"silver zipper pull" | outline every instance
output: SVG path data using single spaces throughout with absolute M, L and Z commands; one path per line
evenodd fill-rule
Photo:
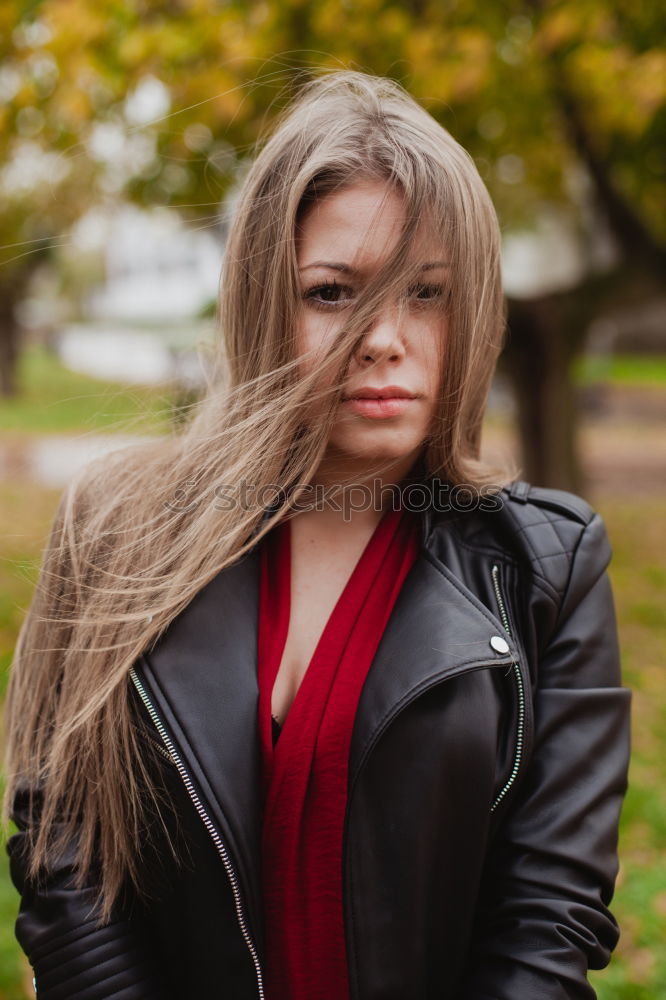
M 513 763 L 509 778 L 493 802 L 490 812 L 494 812 L 499 804 L 505 797 L 513 785 L 519 772 L 522 760 L 524 737 L 525 715 L 525 697 L 523 680 L 520 666 L 517 662 L 512 664 L 512 669 L 518 696 L 518 716 L 516 734 L 516 744 Z M 506 632 L 511 635 L 508 616 L 504 599 L 502 594 L 500 580 L 500 569 L 498 564 L 493 564 L 491 571 L 493 586 L 501 619 Z M 499 652 L 507 652 L 509 648 L 508 643 L 500 637 L 493 636 L 490 641 L 494 649 Z M 499 639 L 506 645 L 506 649 L 499 650 L 493 641 Z

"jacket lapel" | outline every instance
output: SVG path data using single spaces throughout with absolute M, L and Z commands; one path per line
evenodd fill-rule
M 229 850 L 240 879 L 244 898 L 256 940 L 260 940 L 261 908 L 259 884 L 261 816 L 259 742 L 257 720 L 258 693 L 256 665 L 258 612 L 259 552 L 257 547 L 212 579 L 174 620 L 152 650 L 144 654 L 138 666 L 148 692 L 187 769 L 201 791 L 212 820 Z
M 499 621 L 424 545 L 404 583 L 374 658 L 363 689 L 356 718 L 350 752 L 349 777 L 352 784 L 363 761 L 381 732 L 410 701 L 431 686 L 458 674 L 485 666 L 507 666 L 519 658 L 516 646 Z M 497 653 L 489 642 L 493 636 L 501 636 L 509 645 L 506 653 Z

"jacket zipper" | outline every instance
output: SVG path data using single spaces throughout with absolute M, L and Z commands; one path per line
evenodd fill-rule
M 133 666 L 130 670 L 131 678 L 166 748 L 170 760 L 176 767 L 185 786 L 188 795 L 205 826 L 223 863 L 232 891 L 236 913 L 242 935 L 252 958 L 256 974 L 259 1000 L 264 1000 L 263 975 L 256 947 L 251 937 L 243 909 L 237 874 L 234 869 L 228 853 L 220 836 L 204 807 L 195 789 L 192 781 L 176 749 Z
M 176 767 L 175 761 L 171 754 L 166 750 L 161 741 L 146 733 L 146 737 L 149 741 L 152 747 L 165 759 L 173 766 Z
M 504 799 L 515 782 L 521 765 L 523 749 L 525 718 L 525 701 L 524 686 L 519 663 L 512 663 L 512 669 L 517 688 L 518 702 L 518 718 L 516 736 L 516 745 L 512 769 L 507 781 L 495 799 L 491 807 L 491 812 L 495 811 L 500 802 Z M 491 573 L 494 590 L 501 619 L 506 632 L 512 635 L 501 589 L 499 564 L 493 564 Z

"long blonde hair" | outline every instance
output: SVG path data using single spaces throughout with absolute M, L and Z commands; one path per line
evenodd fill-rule
M 448 329 L 441 398 L 423 454 L 428 472 L 453 485 L 499 488 L 514 476 L 514 469 L 490 468 L 479 459 L 482 416 L 504 333 L 497 220 L 489 196 L 468 153 L 396 83 L 356 71 L 326 73 L 305 85 L 255 159 L 242 184 L 225 250 L 220 299 L 220 347 L 207 395 L 177 435 L 126 450 L 93 465 L 65 492 L 56 516 L 34 598 L 19 637 L 8 690 L 5 816 L 19 787 L 40 790 L 40 820 L 29 828 L 31 877 L 76 836 L 78 840 L 78 884 L 82 884 L 94 859 L 99 864 L 101 921 L 107 921 L 126 877 L 141 894 L 140 848 L 146 829 L 143 791 L 148 783 L 129 709 L 128 673 L 133 663 L 207 582 L 247 551 L 288 511 L 288 503 L 277 503 L 268 519 L 262 506 L 215 501 L 243 480 L 264 497 L 309 481 L 323 457 L 350 357 L 381 302 L 417 276 L 409 250 L 424 224 L 446 254 L 451 276 L 447 302 Z M 310 375 L 302 374 L 294 339 L 300 298 L 295 247 L 298 222 L 314 201 L 363 179 L 384 179 L 401 191 L 406 207 L 404 228 L 394 253 L 356 300 L 340 337 Z M 323 402 L 313 417 L 313 397 Z

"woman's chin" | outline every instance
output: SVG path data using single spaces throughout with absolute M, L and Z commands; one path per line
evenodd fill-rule
M 422 442 L 411 440 L 397 440 L 380 441 L 358 440 L 332 440 L 326 457 L 342 465 L 347 464 L 351 466 L 374 466 L 401 465 L 414 459 L 422 446 Z

